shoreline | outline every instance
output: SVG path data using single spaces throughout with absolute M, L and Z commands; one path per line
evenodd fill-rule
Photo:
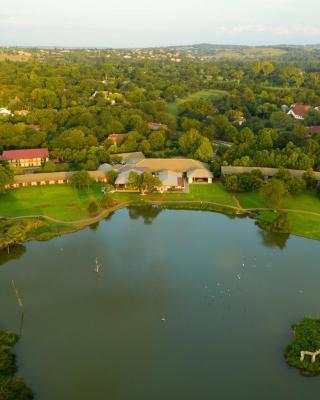
M 25 220 L 44 221 L 49 223 L 47 231 L 39 233 L 30 232 L 30 233 L 23 242 L 16 244 L 22 244 L 33 240 L 40 241 L 47 241 L 60 236 L 77 232 L 90 226 L 100 222 L 115 212 L 122 209 L 131 207 L 160 206 L 166 209 L 179 210 L 202 211 L 213 212 L 223 214 L 230 217 L 249 217 L 255 221 L 259 228 L 267 232 L 282 234 L 283 233 L 312 240 L 320 240 L 310 236 L 299 235 L 293 232 L 287 232 L 269 231 L 262 226 L 257 224 L 258 220 L 259 212 L 270 212 L 273 210 L 266 208 L 244 208 L 236 206 L 227 205 L 215 202 L 194 200 L 155 200 L 141 199 L 139 200 L 132 200 L 120 203 L 108 209 L 104 210 L 98 214 L 92 217 L 73 221 L 65 221 L 44 215 L 30 215 L 14 217 L 2 217 L 2 221 L 15 221 L 20 222 Z M 303 210 L 280 209 L 275 212 L 298 212 L 303 214 L 320 216 L 320 213 Z M 50 230 L 50 223 L 57 229 Z M 4 248 L 0 250 L 5 251 Z

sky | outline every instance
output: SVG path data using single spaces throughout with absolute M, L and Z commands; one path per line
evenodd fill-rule
M 320 7 L 320 0 L 166 0 L 27 0 L 2 0 L 0 7 L 0 46 L 59 46 L 82 47 L 147 47 L 194 44 L 199 43 L 260 45 L 289 44 L 320 44 L 320 25 L 319 21 Z

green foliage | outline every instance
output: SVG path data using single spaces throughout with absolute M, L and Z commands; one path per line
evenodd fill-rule
M 259 170 L 256 170 L 250 173 L 245 173 L 237 175 L 227 175 L 222 177 L 222 181 L 227 190 L 233 192 L 254 192 L 259 190 L 263 186 L 265 182 L 264 178 Z
M 107 172 L 106 173 L 107 182 L 111 185 L 115 185 L 114 184 L 117 178 L 118 174 L 118 172 L 114 170 L 111 170 Z
M 8 166 L 4 165 L 0 165 L 0 193 L 3 192 L 6 185 L 12 182 L 14 173 L 13 172 Z
M 162 184 L 159 178 L 154 176 L 149 172 L 139 174 L 133 171 L 131 171 L 128 178 L 128 187 L 139 190 L 142 194 L 153 191 L 156 187 L 160 187 L 163 185 Z
M 82 170 L 75 173 L 71 176 L 70 181 L 72 186 L 78 189 L 89 188 L 93 183 L 93 179 L 92 179 L 87 171 Z
M 292 325 L 293 331 L 294 339 L 287 347 L 285 351 L 285 356 L 287 361 L 290 365 L 308 373 L 312 375 L 320 374 L 320 356 L 317 357 L 315 363 L 311 363 L 311 356 L 305 356 L 304 361 L 300 361 L 300 352 L 303 351 L 315 352 L 320 350 L 320 318 L 316 318 L 306 317 L 302 322 Z
M 21 378 L 14 376 L 16 369 L 17 371 L 15 356 L 9 351 L 14 347 L 18 341 L 18 336 L 8 331 L 0 331 L 0 400 L 31 400 L 33 397 L 31 390 L 27 387 Z
M 117 203 L 113 197 L 108 193 L 104 193 L 104 194 L 100 202 L 100 206 L 105 209 L 111 208 L 112 207 L 116 205 Z
M 280 205 L 287 193 L 287 190 L 285 185 L 284 182 L 278 179 L 273 178 L 268 180 L 264 186 L 262 187 L 261 191 L 264 198 L 269 207 L 273 209 L 277 209 Z
M 88 211 L 91 216 L 93 216 L 97 214 L 99 210 L 98 204 L 94 201 L 91 201 L 88 206 Z
M 190 129 L 187 133 L 180 137 L 179 142 L 179 146 L 182 153 L 188 157 L 198 159 L 205 162 L 210 162 L 213 157 L 213 149 L 211 144 L 208 138 L 201 136 L 196 129 Z

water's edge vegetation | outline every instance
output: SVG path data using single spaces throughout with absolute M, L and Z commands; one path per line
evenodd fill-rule
M 16 376 L 17 368 L 16 359 L 15 355 L 11 352 L 12 348 L 16 345 L 19 340 L 19 336 L 11 332 L 3 330 L 0 330 L 0 400 L 29 400 L 33 399 L 33 394 L 31 390 L 24 382 L 19 376 Z

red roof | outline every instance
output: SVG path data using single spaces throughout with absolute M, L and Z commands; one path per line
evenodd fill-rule
M 155 130 L 162 129 L 160 128 L 167 129 L 168 129 L 167 125 L 160 123 L 148 122 L 147 125 L 150 129 Z
M 308 127 L 308 130 L 310 134 L 320 133 L 320 126 L 310 126 L 312 127 Z
M 2 155 L 2 160 L 4 161 L 13 160 L 26 159 L 43 158 L 47 158 L 49 157 L 49 153 L 47 148 L 39 148 L 35 149 L 31 149 L 13 150 L 4 151 Z
M 119 141 L 127 137 L 128 137 L 128 133 L 125 133 L 121 134 L 110 134 L 108 137 L 108 139 L 112 140 L 115 144 Z
M 297 115 L 303 117 L 312 109 L 312 107 L 307 105 L 297 104 L 293 104 L 290 109 L 291 110 Z

